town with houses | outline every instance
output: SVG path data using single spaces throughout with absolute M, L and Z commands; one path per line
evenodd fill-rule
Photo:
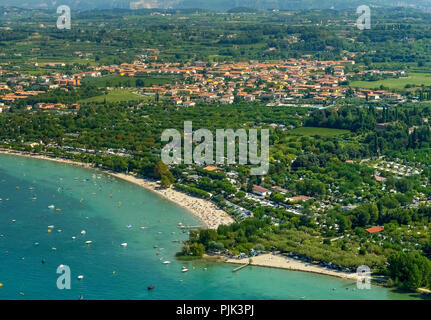
M 405 102 L 406 98 L 400 94 L 382 90 L 356 89 L 343 85 L 350 77 L 374 74 L 396 77 L 405 75 L 405 71 L 366 70 L 356 74 L 345 73 L 345 66 L 355 64 L 354 60 L 326 61 L 310 60 L 311 56 L 274 63 L 261 63 L 256 61 L 232 63 L 217 63 L 211 64 L 199 61 L 192 63 L 159 63 L 157 58 L 158 50 L 147 49 L 147 54 L 131 64 L 89 67 L 89 71 L 68 75 L 57 72 L 47 75 L 36 76 L 0 69 L 0 73 L 3 79 L 0 83 L 0 112 L 10 109 L 8 104 L 56 89 L 67 91 L 81 86 L 83 78 L 95 78 L 111 75 L 126 77 L 177 76 L 180 80 L 173 84 L 155 85 L 142 88 L 139 93 L 144 96 L 159 96 L 175 106 L 192 107 L 199 102 L 229 105 L 239 101 L 248 102 L 260 101 L 269 106 L 297 106 L 299 101 L 305 101 L 301 106 L 326 109 L 334 100 L 346 98 L 350 90 L 351 97 L 373 101 L 383 100 L 395 104 Z M 275 185 L 270 189 L 255 184 L 250 192 L 244 198 L 262 205 L 277 208 L 282 208 L 296 215 L 302 215 L 303 202 L 314 201 L 314 197 L 299 195 L 292 196 L 290 191 Z M 387 164 L 384 160 L 372 165 L 376 171 L 375 180 L 384 183 L 387 179 L 379 174 L 383 171 L 396 173 L 403 177 L 421 173 L 422 169 L 394 163 Z M 66 146 L 48 145 L 48 147 L 62 150 L 69 153 L 97 153 L 130 157 L 126 149 L 118 150 L 96 151 Z M 69 105 L 58 103 L 39 102 L 34 105 L 27 105 L 26 110 L 45 110 L 80 109 L 80 103 Z M 252 217 L 254 213 L 227 200 L 227 204 L 240 220 Z M 319 200 L 319 210 L 325 209 L 342 200 L 335 198 Z M 285 203 L 275 202 L 269 199 L 272 191 L 287 196 Z M 191 168 L 190 172 L 184 172 L 184 178 L 199 181 L 200 177 Z M 225 172 L 233 186 L 238 185 L 236 172 Z M 42 64 L 53 68 L 66 66 L 62 61 Z M 203 168 L 208 171 L 219 171 L 224 169 L 211 166 Z M 354 196 L 358 204 L 362 201 L 361 197 Z M 416 203 L 430 200 L 417 198 Z M 350 205 L 349 209 L 353 209 L 356 205 Z M 366 159 L 361 164 L 370 161 Z M 35 67 L 42 65 L 36 63 Z
M 312 0 L 316 9 L 299 9 L 310 5 L 297 0 L 298 10 L 238 8 L 218 10 L 173 8 L 164 10 L 146 7 L 152 0 L 132 4 L 133 11 L 95 6 L 103 2 L 128 2 L 124 0 L 93 0 L 86 9 L 81 2 L 71 9 L 70 27 L 58 28 L 69 17 L 55 12 L 56 1 L 32 0 L 41 4 L 36 10 L 0 3 L 0 154 L 2 158 L 0 196 L 3 220 L 0 241 L 7 268 L 0 273 L 0 296 L 34 299 L 33 287 L 45 288 L 34 280 L 16 283 L 16 270 L 33 271 L 52 266 L 52 258 L 40 250 L 62 255 L 66 259 L 83 250 L 103 262 L 108 252 L 111 265 L 96 264 L 105 276 L 116 276 L 112 285 L 127 288 L 120 295 L 132 299 L 142 297 L 142 283 L 149 297 L 175 298 L 174 291 L 162 289 L 177 282 L 185 298 L 221 298 L 356 299 L 386 299 L 403 295 L 420 299 L 431 293 L 431 131 L 431 35 L 430 12 L 404 6 L 372 6 L 371 28 L 359 29 L 357 8 L 337 9 Z M 241 287 L 202 291 L 202 285 L 215 274 L 213 284 L 230 282 L 242 270 L 241 282 L 253 273 L 245 294 Z M 83 286 L 74 285 L 73 298 L 115 299 L 115 293 L 97 294 Z M 74 278 L 81 284 L 98 284 L 91 265 L 83 263 Z M 296 270 L 277 286 L 260 267 Z M 374 291 L 359 290 L 360 268 L 366 266 L 373 285 L 382 286 Z M 307 290 L 306 277 L 297 271 L 318 273 L 321 280 L 309 283 L 320 290 Z M 38 237 L 21 239 L 19 229 L 32 229 L 37 220 L 44 224 L 33 232 Z M 142 259 L 138 265 L 151 265 L 151 276 L 135 271 L 133 264 Z M 353 281 L 351 286 L 325 280 L 324 275 Z M 139 285 L 135 289 L 119 266 L 126 268 Z M 220 262 L 238 264 L 214 273 Z M 74 232 L 62 218 L 83 226 Z M 21 247 L 33 249 L 38 264 Z M 192 123 L 192 139 L 185 138 Z M 45 297 L 55 293 L 47 286 Z M 284 1 L 267 0 L 270 6 Z M 255 176 L 258 165 L 264 172 Z M 144 196 L 139 188 L 149 191 Z
M 348 97 L 377 101 L 383 100 L 393 103 L 401 103 L 406 101 L 405 97 L 397 93 L 383 90 L 357 89 L 344 85 L 351 77 L 375 74 L 397 77 L 406 75 L 404 71 L 366 70 L 356 74 L 345 73 L 345 65 L 355 65 L 354 60 L 326 61 L 310 60 L 311 56 L 274 63 L 261 63 L 256 61 L 232 63 L 207 63 L 198 61 L 193 63 L 157 63 L 158 50 L 148 49 L 154 56 L 144 55 L 133 63 L 96 67 L 89 67 L 89 71 L 68 75 L 57 72 L 47 75 L 36 76 L 9 70 L 8 65 L 0 67 L 1 80 L 0 85 L 0 110 L 8 109 L 10 103 L 38 95 L 54 89 L 68 90 L 80 86 L 83 78 L 95 78 L 110 74 L 127 77 L 176 76 L 180 79 L 174 83 L 144 87 L 140 93 L 144 95 L 157 95 L 166 99 L 175 106 L 193 107 L 199 102 L 229 105 L 239 101 L 250 102 L 259 101 L 271 106 L 291 106 L 297 104 L 297 101 L 307 101 L 305 106 L 324 107 L 338 100 Z M 59 104 L 40 103 L 33 106 L 27 106 L 27 109 L 55 109 L 66 107 Z M 35 63 L 35 67 L 43 66 L 54 67 L 63 67 L 67 64 L 60 62 L 53 62 L 41 64 Z M 77 108 L 77 105 L 67 107 Z
M 406 76 L 404 71 L 365 70 L 358 73 L 345 73 L 345 67 L 356 63 L 352 60 L 328 61 L 311 60 L 311 56 L 271 63 L 254 61 L 233 63 L 208 63 L 199 61 L 184 64 L 176 63 L 161 63 L 157 61 L 158 50 L 146 49 L 146 54 L 139 57 L 135 62 L 109 66 L 89 67 L 87 71 L 69 75 L 57 71 L 47 75 L 34 76 L 10 70 L 8 63 L 0 66 L 0 112 L 8 111 L 11 103 L 58 89 L 66 91 L 73 90 L 82 85 L 83 78 L 97 78 L 109 75 L 116 75 L 124 78 L 162 76 L 176 76 L 179 80 L 174 83 L 148 86 L 138 89 L 141 96 L 159 96 L 174 106 L 185 107 L 194 107 L 198 102 L 230 105 L 236 102 L 261 102 L 268 106 L 296 106 L 300 105 L 313 108 L 326 108 L 336 100 L 348 97 L 362 99 L 369 101 L 383 101 L 395 104 L 406 102 L 406 98 L 400 94 L 383 90 L 357 89 L 344 85 L 350 78 L 371 75 L 383 75 L 391 77 Z M 255 184 L 250 192 L 246 193 L 245 198 L 260 205 L 284 209 L 296 215 L 301 215 L 304 202 L 317 200 L 312 196 L 298 195 L 292 196 L 291 192 L 276 185 L 269 189 Z M 388 164 L 384 160 L 371 165 L 376 170 L 375 181 L 385 182 L 386 178 L 381 175 L 383 171 L 395 173 L 401 176 L 420 174 L 422 169 L 394 163 Z M 97 151 L 66 146 L 48 145 L 47 147 L 58 149 L 70 153 L 97 153 L 130 157 L 126 149 L 118 150 Z M 60 103 L 39 102 L 33 105 L 26 105 L 25 110 L 48 110 L 79 109 L 80 103 L 68 105 Z M 252 217 L 252 212 L 227 200 L 227 204 L 240 220 Z M 321 199 L 318 204 L 321 211 L 342 200 L 335 198 Z M 34 67 L 62 68 L 67 65 L 62 62 L 49 62 L 45 63 L 35 63 Z M 286 196 L 286 203 L 270 201 L 270 196 L 273 191 Z M 225 172 L 233 186 L 237 185 L 237 172 Z M 200 175 L 184 171 L 184 178 L 199 181 Z M 208 166 L 203 169 L 209 171 L 218 171 L 224 169 Z M 416 204 L 430 199 L 415 199 Z M 362 201 L 361 197 L 354 196 L 358 204 Z M 376 124 L 384 129 L 385 124 Z M 357 205 L 350 205 L 349 209 L 353 209 Z M 368 159 L 360 163 L 368 163 Z

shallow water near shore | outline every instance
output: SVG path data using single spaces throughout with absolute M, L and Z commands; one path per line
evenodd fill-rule
M 177 228 L 179 221 L 186 225 L 199 225 L 198 221 L 186 210 L 140 187 L 97 171 L 54 162 L 4 155 L 0 156 L 0 243 L 0 299 L 111 299 L 416 299 L 417 295 L 397 293 L 382 287 L 372 286 L 372 290 L 357 290 L 355 282 L 316 274 L 258 267 L 248 267 L 238 272 L 231 272 L 235 265 L 205 261 L 177 261 L 174 254 L 182 248 L 178 240 L 187 240 L 187 235 Z M 71 290 L 57 290 L 57 267 L 62 264 L 69 266 L 72 274 Z M 181 273 L 182 265 L 189 269 L 188 273 Z M 149 285 L 155 286 L 154 290 L 146 290 Z M 77 280 L 79 275 L 85 276 L 82 280 Z M 57 209 L 48 209 L 52 204 Z M 172 262 L 164 265 L 163 260 Z M 120 245 L 127 242 L 126 248 Z

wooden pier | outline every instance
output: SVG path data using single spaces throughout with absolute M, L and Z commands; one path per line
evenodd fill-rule
M 246 263 L 248 264 L 245 264 L 233 269 L 232 272 L 236 272 L 241 270 L 246 267 L 250 265 L 250 263 Z
M 177 227 L 180 229 L 198 229 L 203 227 L 201 226 L 184 226 L 182 225 Z

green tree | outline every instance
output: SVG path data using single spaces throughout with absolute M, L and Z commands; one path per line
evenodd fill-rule
M 407 252 L 409 253 L 399 252 L 392 255 L 388 258 L 388 265 L 387 269 L 392 280 L 400 287 L 413 290 L 422 287 L 429 287 L 431 284 L 431 261 L 418 252 Z
M 168 187 L 172 185 L 175 181 L 175 179 L 169 168 L 164 162 L 160 161 L 155 165 L 154 172 L 155 177 L 161 179 L 161 186 L 164 187 Z

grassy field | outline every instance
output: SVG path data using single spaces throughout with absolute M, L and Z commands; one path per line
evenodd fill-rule
M 301 127 L 294 129 L 290 132 L 295 135 L 308 136 L 313 136 L 317 135 L 323 137 L 330 137 L 332 136 L 345 134 L 350 132 L 349 130 L 335 129 L 326 128 L 314 127 Z
M 431 74 L 425 73 L 411 73 L 408 77 L 395 79 L 389 79 L 374 81 L 352 81 L 350 84 L 351 87 L 363 88 L 372 89 L 380 88 L 381 85 L 388 88 L 393 89 L 400 89 L 398 90 L 404 89 L 407 84 L 414 86 L 421 86 L 422 84 L 426 86 L 431 86 Z
M 161 76 L 153 75 L 155 76 L 132 77 L 128 77 L 117 75 L 107 75 L 102 77 L 96 78 L 92 78 L 84 79 L 82 83 L 90 84 L 99 87 L 128 87 L 136 87 L 136 81 L 139 79 L 143 81 L 145 87 L 156 85 L 161 85 L 169 83 L 174 83 L 181 79 L 177 76 Z
M 116 89 L 109 91 L 109 92 L 106 96 L 104 95 L 94 97 L 86 99 L 81 100 L 80 102 L 104 102 L 105 97 L 107 102 L 111 102 L 134 101 L 141 101 L 148 100 L 148 98 L 143 96 L 141 96 L 129 90 L 125 89 Z

